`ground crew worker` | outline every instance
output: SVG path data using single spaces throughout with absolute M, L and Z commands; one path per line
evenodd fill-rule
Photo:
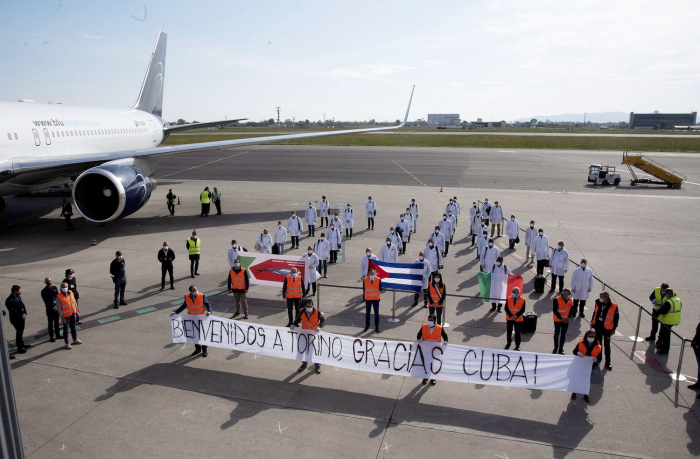
M 436 314 L 438 324 L 441 325 L 442 323 L 443 314 L 446 297 L 446 291 L 445 284 L 443 283 L 441 274 L 438 270 L 433 276 L 433 280 L 429 285 L 429 314 Z
M 305 302 L 303 310 L 298 315 L 291 329 L 301 325 L 302 330 L 314 330 L 320 327 L 323 327 L 325 322 L 325 318 L 323 314 L 314 307 L 313 299 L 309 298 Z M 301 372 L 307 368 L 308 362 L 303 360 L 297 372 Z M 321 373 L 321 365 L 318 363 L 314 363 L 316 375 Z
M 386 237 L 386 244 L 383 245 L 380 252 L 380 261 L 392 263 L 398 263 L 398 250 L 396 246 L 392 241 L 391 237 Z
M 236 310 L 232 317 L 234 318 L 240 315 L 241 302 L 243 305 L 244 319 L 248 319 L 248 306 L 246 294 L 247 294 L 249 287 L 249 277 L 248 272 L 245 268 L 241 267 L 240 261 L 236 259 L 232 268 L 230 269 L 227 281 L 229 287 L 228 291 L 233 294 L 236 304 Z
M 59 325 L 59 314 L 57 304 L 58 288 L 52 284 L 52 280 L 48 276 L 45 280 L 45 288 L 41 290 L 41 296 L 45 306 L 45 310 L 48 322 L 48 333 L 50 338 L 50 342 L 54 342 L 58 339 L 62 338 Z
M 491 221 L 491 236 L 493 239 L 495 230 L 497 229 L 497 237 L 501 237 L 501 233 L 503 216 L 503 210 L 501 206 L 499 206 L 498 201 L 495 201 L 491 209 L 490 219 Z
M 522 327 L 524 320 L 524 315 L 526 308 L 526 300 L 521 296 L 519 287 L 514 287 L 512 290 L 511 295 L 507 297 L 505 310 L 506 314 L 507 328 L 507 342 L 504 349 L 508 350 L 511 346 L 513 330 L 515 333 L 515 351 L 520 351 Z
M 168 245 L 167 241 L 163 243 L 162 249 L 159 250 L 157 256 L 158 261 L 161 263 L 161 291 L 165 290 L 165 279 L 166 273 L 169 274 L 170 285 L 170 289 L 174 290 L 173 262 L 176 257 L 175 253 Z
M 364 280 L 368 273 L 369 261 L 372 260 L 378 260 L 378 258 L 372 253 L 372 249 L 368 247 L 366 250 L 366 256 L 361 258 L 361 262 L 360 271 L 361 275 L 360 280 Z
M 320 224 L 319 228 L 324 228 L 324 217 L 325 219 L 326 227 L 330 226 L 329 225 L 329 209 L 330 203 L 327 201 L 325 196 L 322 196 L 322 199 L 319 204 Z
M 278 225 L 274 233 L 274 242 L 277 247 L 277 251 L 279 255 L 284 255 L 285 251 L 284 245 L 285 245 L 287 237 L 287 231 L 283 226 L 281 221 L 278 221 Z
M 544 269 L 549 259 L 549 241 L 547 236 L 545 236 L 542 228 L 539 228 L 537 235 L 534 240 L 533 251 L 535 256 L 537 260 L 537 268 L 536 266 L 537 275 L 543 275 Z
M 657 354 L 667 355 L 670 349 L 671 329 L 672 327 L 681 323 L 681 313 L 682 303 L 673 290 L 668 287 L 665 292 L 664 302 L 660 309 L 653 311 L 655 317 L 663 325 L 659 331 L 659 339 L 656 344 Z
M 374 230 L 374 222 L 376 215 L 376 204 L 369 195 L 368 200 L 365 204 L 365 208 L 366 214 L 368 221 L 368 226 L 367 230 Z
M 305 210 L 305 216 L 304 218 L 307 224 L 308 230 L 308 237 L 315 237 L 315 224 L 318 219 L 317 214 L 317 209 L 313 206 L 312 202 L 309 202 L 308 206 Z
M 21 297 L 21 288 L 18 284 L 11 287 L 11 294 L 6 298 L 5 305 L 8 311 L 10 321 L 16 331 L 16 342 L 17 353 L 25 353 L 27 348 L 32 346 L 29 344 L 25 344 L 23 340 L 23 334 L 25 327 L 25 323 L 27 315 L 27 311 Z
M 694 351 L 697 363 L 698 373 L 697 381 L 693 384 L 687 387 L 690 389 L 700 389 L 700 323 L 699 321 L 696 327 L 696 331 L 694 337 L 691 342 L 691 347 Z M 700 393 L 698 393 L 697 398 L 700 398 Z
M 618 305 L 610 300 L 609 292 L 601 292 L 599 299 L 595 301 L 595 306 L 593 316 L 591 320 L 591 325 L 595 330 L 597 340 L 604 346 L 605 360 L 605 368 L 610 371 L 612 370 L 610 344 L 610 338 L 615 332 L 618 325 L 619 317 Z
M 564 289 L 561 295 L 557 296 L 553 301 L 554 338 L 554 348 L 551 354 L 559 354 L 564 355 L 563 347 L 565 343 L 571 312 L 573 301 L 570 297 L 571 293 L 570 289 Z
M 579 266 L 573 271 L 571 279 L 571 289 L 573 301 L 573 309 L 571 318 L 575 318 L 578 310 L 580 317 L 584 319 L 584 308 L 589 294 L 592 290 L 593 286 L 593 274 L 591 270 L 587 268 L 587 259 L 581 259 Z
M 303 224 L 300 218 L 297 217 L 296 212 L 292 211 L 291 215 L 288 221 L 287 231 L 291 238 L 291 249 L 299 248 L 299 239 L 301 231 L 303 231 Z
M 170 313 L 170 316 L 179 314 L 187 308 L 187 315 L 200 316 L 204 315 L 209 316 L 211 313 L 211 305 L 206 297 L 203 293 L 199 293 L 196 285 L 191 285 L 189 288 L 189 294 L 185 295 L 183 303 L 178 309 Z M 208 355 L 207 346 L 203 345 L 195 344 L 195 349 L 190 356 L 194 356 L 202 352 L 202 356 L 206 358 Z
M 509 239 L 509 249 L 515 249 L 516 241 L 519 237 L 519 223 L 516 219 L 514 215 L 510 215 L 510 220 L 507 221 L 505 228 L 505 232 Z
M 73 293 L 68 289 L 68 284 L 64 282 L 61 284 L 61 288 L 57 298 L 57 305 L 63 326 L 63 336 L 65 344 L 65 348 L 69 350 L 73 347 L 68 343 L 69 330 L 72 338 L 72 344 L 82 344 L 82 341 L 77 338 L 76 324 L 77 320 L 77 304 Z
M 525 236 L 526 254 L 525 261 L 526 263 L 531 262 L 534 257 L 535 253 L 534 247 L 535 239 L 538 234 L 538 230 L 535 225 L 535 221 L 531 221 L 529 227 L 525 231 Z
M 62 282 L 68 283 L 69 290 L 73 292 L 76 302 L 76 324 L 80 325 L 82 323 L 80 319 L 79 304 L 79 298 L 80 296 L 77 290 L 77 280 L 74 274 L 74 270 L 70 268 L 65 270 L 65 277 Z
M 660 286 L 655 288 L 650 295 L 649 298 L 653 306 L 653 311 L 656 311 L 662 307 L 665 300 L 665 292 L 670 286 L 666 283 L 662 283 Z M 651 332 L 649 336 L 645 338 L 645 341 L 655 341 L 658 328 L 658 321 L 654 315 L 652 315 L 652 327 Z
M 201 211 L 200 217 L 208 216 L 210 210 L 210 206 L 211 194 L 208 187 L 205 187 L 203 191 L 200 193 Z
M 375 268 L 370 268 L 368 272 L 368 276 L 364 278 L 363 285 L 363 298 L 366 303 L 366 325 L 363 331 L 364 332 L 368 331 L 370 323 L 371 310 L 374 309 L 375 327 L 375 332 L 380 333 L 379 324 L 379 305 L 382 291 L 383 291 L 381 280 L 376 274 Z
M 214 202 L 217 212 L 216 216 L 217 215 L 222 215 L 221 206 L 221 199 L 222 193 L 217 190 L 217 186 L 213 188 L 213 193 L 211 193 L 211 198 Z
M 288 324 L 285 326 L 290 327 L 293 323 L 294 319 L 299 315 L 300 303 L 303 291 L 302 278 L 298 274 L 297 268 L 292 268 L 290 276 L 286 277 L 283 283 L 282 296 L 286 299 L 288 314 Z
M 267 254 L 271 254 L 272 241 L 272 237 L 269 235 L 268 231 L 265 227 L 263 231 L 258 237 L 256 243 L 256 248 L 258 248 L 259 253 Z
M 350 204 L 348 203 L 346 208 L 344 212 L 344 222 L 345 234 L 347 239 L 352 239 L 354 220 L 354 209 L 352 209 Z
M 568 252 L 564 247 L 564 242 L 559 240 L 557 248 L 553 249 L 550 259 L 550 265 L 552 277 L 550 293 L 555 291 L 555 286 L 557 278 L 559 279 L 559 294 L 562 294 L 564 283 L 564 276 L 568 270 L 569 262 L 569 256 Z
M 413 228 L 413 233 L 417 232 L 417 222 L 419 214 L 418 204 L 417 206 L 415 199 L 412 199 L 410 204 L 408 208 L 412 218 Z
M 441 342 L 448 343 L 448 337 L 442 326 L 436 323 L 436 314 L 430 313 L 427 319 L 427 323 L 422 325 L 417 335 L 417 340 L 431 342 Z M 429 382 L 427 378 L 422 380 L 422 384 L 425 385 Z M 430 381 L 431 385 L 435 385 L 437 380 L 431 379 Z
M 428 308 L 428 288 L 432 272 L 431 262 L 424 257 L 424 252 L 419 252 L 419 259 L 416 259 L 415 263 L 423 263 L 423 269 L 422 288 L 424 303 L 424 308 Z M 419 295 L 420 297 L 420 292 L 416 292 L 414 295 L 414 303 L 410 306 L 414 307 L 418 305 Z
M 600 355 L 602 350 L 601 345 L 596 338 L 596 331 L 592 329 L 587 331 L 583 338 L 578 343 L 574 349 L 573 354 L 582 357 L 590 356 L 594 359 L 591 369 L 599 365 L 601 360 Z M 571 400 L 576 400 L 577 396 L 576 392 L 571 394 Z M 588 395 L 584 395 L 584 400 L 588 403 L 590 403 L 590 399 Z
M 172 192 L 172 189 L 168 189 L 170 190 L 166 196 L 166 201 L 168 209 L 170 213 L 170 215 L 174 215 L 177 196 Z
M 72 205 L 64 198 L 62 201 L 62 208 L 60 217 L 64 218 L 67 227 L 66 231 L 75 231 L 72 222 L 70 221 L 73 213 L 72 209 Z
M 127 305 L 125 298 L 125 288 L 127 283 L 127 279 L 125 271 L 125 260 L 122 256 L 122 251 L 116 251 L 114 260 L 110 264 L 110 272 L 114 285 L 114 303 L 115 309 L 118 309 L 120 305 Z M 76 322 L 79 322 L 79 318 L 77 315 L 77 301 L 76 303 Z
M 195 275 L 199 275 L 198 270 L 201 251 L 201 239 L 198 239 L 196 230 L 192 230 L 192 235 L 186 242 L 186 247 L 188 251 L 190 263 L 191 278 L 195 278 Z

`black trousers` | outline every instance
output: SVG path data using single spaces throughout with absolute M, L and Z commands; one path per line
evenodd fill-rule
M 586 302 L 586 300 L 580 300 L 574 299 L 573 302 L 573 313 L 574 315 L 578 309 L 578 315 L 583 315 L 584 313 L 584 309 Z
M 311 292 L 315 295 L 316 294 L 317 286 L 317 282 L 311 282 L 308 287 L 305 288 L 304 292 L 304 296 L 308 295 L 309 291 L 313 291 Z
M 167 272 L 169 274 L 170 284 L 172 288 L 174 285 L 173 271 L 173 267 L 171 263 L 169 266 L 163 265 L 161 267 L 162 274 L 161 279 L 161 287 L 164 288 L 165 286 L 165 278 Z
M 301 298 L 286 298 L 287 305 L 287 309 L 288 313 L 289 325 L 293 322 L 296 316 L 299 315 Z
M 198 273 L 199 261 L 200 257 L 197 255 L 193 255 L 195 256 L 190 256 L 190 267 L 191 275 L 196 275 L 194 274 Z
M 324 218 L 325 220 L 325 226 L 328 227 L 329 225 L 329 217 L 320 217 L 320 227 L 323 227 L 324 223 Z
M 700 382 L 700 348 L 694 348 L 694 353 L 696 358 L 698 370 L 698 378 L 697 378 Z
M 427 305 L 428 303 L 428 295 L 429 297 L 428 291 L 427 289 L 423 289 L 422 292 L 423 293 L 424 305 Z M 418 303 L 420 295 L 421 292 L 416 292 L 414 295 L 414 303 Z
M 518 322 L 514 320 L 507 320 L 507 346 L 510 346 L 512 341 L 512 334 L 515 329 L 515 346 L 520 347 L 521 342 L 521 338 L 522 326 L 523 322 Z
M 437 307 L 429 306 L 429 314 L 436 314 L 437 318 L 437 324 L 440 325 L 442 324 L 443 308 L 441 307 L 435 308 Z
M 295 248 L 299 248 L 299 236 L 291 236 L 291 248 L 293 249 Z
M 373 229 L 374 225 L 374 219 L 375 218 L 371 217 L 369 218 L 368 219 L 368 229 Z
M 472 234 L 471 237 L 471 245 L 473 246 L 475 245 L 476 235 L 477 234 Z
M 445 257 L 448 253 L 450 242 L 451 241 L 447 240 L 445 242 L 445 248 L 444 255 Z
M 206 350 L 209 348 L 205 345 L 203 345 L 195 344 L 195 350 L 199 351 Z
M 210 203 L 202 203 L 201 206 L 201 215 L 208 215 L 210 211 Z
M 48 325 L 48 332 L 51 339 L 57 338 L 61 337 L 59 321 L 60 323 L 59 315 L 58 311 L 51 308 L 46 308 L 46 313 Z
M 73 338 L 73 342 L 77 340 L 77 334 L 76 327 L 77 317 L 75 313 L 69 317 L 65 318 L 65 322 L 63 325 L 63 334 L 64 342 L 68 344 L 69 328 L 70 330 L 70 334 Z
M 554 322 L 554 328 L 555 326 L 554 335 L 554 348 L 558 351 L 563 351 L 563 346 L 564 346 L 568 329 L 569 323 L 559 322 Z
M 124 302 L 125 286 L 126 288 L 127 281 L 126 276 L 122 278 L 114 278 L 114 284 L 115 288 L 114 293 L 114 302 L 115 306 L 118 305 L 118 302 Z
M 311 236 L 315 236 L 315 224 L 309 224 L 308 227 L 308 235 Z
M 658 331 L 659 325 L 659 324 L 658 320 L 654 317 L 652 317 L 652 326 L 650 336 L 654 338 L 656 337 Z
M 513 239 L 509 239 L 509 247 L 510 249 L 514 249 L 515 247 L 516 242 L 515 241 L 517 240 Z
M 219 200 L 218 200 L 214 201 L 214 203 L 217 211 L 217 215 L 220 215 L 222 213 L 221 210 L 221 201 Z
M 65 216 L 64 217 L 66 223 L 67 229 L 68 230 L 74 230 L 73 224 L 72 224 L 71 220 L 71 216 L 67 215 Z
M 552 279 L 551 286 L 552 284 L 550 291 L 554 291 L 555 289 L 556 283 L 558 278 L 559 284 L 559 292 L 561 293 L 564 287 L 564 278 L 563 274 L 562 276 L 552 274 Z
M 375 328 L 379 328 L 379 306 L 380 300 L 371 300 L 373 301 L 366 300 L 366 328 L 369 328 L 370 322 L 371 312 L 374 308 Z
M 668 353 L 670 349 L 671 330 L 672 326 L 665 326 L 661 325 L 659 332 L 659 341 L 661 342 L 659 346 L 659 350 Z
M 330 263 L 337 263 L 337 260 L 338 250 L 331 250 L 330 253 Z
M 537 260 L 536 270 L 538 275 L 543 275 L 544 269 L 547 262 L 547 259 L 542 259 L 544 260 Z
M 15 338 L 16 348 L 19 350 L 25 348 L 25 344 L 23 340 L 23 334 L 25 327 L 25 320 L 20 318 L 15 321 L 11 321 L 11 325 L 12 324 L 16 331 L 16 340 Z
M 611 333 L 604 329 L 599 328 L 595 328 L 596 336 L 597 341 L 602 344 L 604 349 L 605 363 L 606 365 L 611 363 L 611 354 L 610 345 Z M 669 339 L 670 337 L 670 331 L 669 333 Z M 663 334 L 663 328 L 662 331 Z M 668 350 L 668 348 L 665 349 Z
M 352 239 L 353 229 L 351 228 L 346 228 L 345 231 L 346 238 Z
M 171 215 L 174 215 L 175 209 L 175 204 L 168 204 L 167 206 L 169 211 Z

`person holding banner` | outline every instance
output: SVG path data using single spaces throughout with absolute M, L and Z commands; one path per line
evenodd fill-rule
M 347 239 L 352 239 L 353 228 L 354 222 L 354 210 L 348 202 L 346 210 L 344 212 L 344 221 L 345 235 Z
M 301 324 L 302 330 L 314 330 L 324 325 L 325 319 L 324 315 L 314 307 L 313 300 L 309 298 L 305 302 L 303 312 L 300 312 L 291 328 L 297 327 Z M 308 365 L 308 361 L 302 361 L 302 365 L 299 367 L 298 372 L 301 372 L 306 369 Z M 321 373 L 321 365 L 318 363 L 314 363 L 316 375 Z
M 360 280 L 362 280 L 367 276 L 369 264 L 369 260 L 379 260 L 372 252 L 372 248 L 366 247 L 366 256 L 361 259 L 360 274 L 361 272 Z
M 299 248 L 299 242 L 300 232 L 303 231 L 303 224 L 301 220 L 297 217 L 296 212 L 292 211 L 291 215 L 288 221 L 287 230 L 291 238 L 291 249 Z
M 248 319 L 248 305 L 246 295 L 249 289 L 249 278 L 248 271 L 244 268 L 241 267 L 240 261 L 236 259 L 233 266 L 230 270 L 228 277 L 227 284 L 229 287 L 228 291 L 233 294 L 236 304 L 236 310 L 232 318 L 237 317 L 240 313 L 241 302 L 243 305 L 244 319 Z
M 559 354 L 564 355 L 563 347 L 565 343 L 567 330 L 568 330 L 573 301 L 570 297 L 571 293 L 570 289 L 564 289 L 561 295 L 557 297 L 553 300 L 553 316 L 555 332 L 554 333 L 554 348 L 551 354 Z
M 436 315 L 432 312 L 428 315 L 428 319 L 427 323 L 423 324 L 417 335 L 417 340 L 421 341 L 436 342 L 443 342 L 448 343 L 448 337 L 442 326 L 436 323 Z M 436 380 L 431 378 L 430 382 L 432 386 L 436 385 Z M 427 378 L 422 380 L 422 384 L 425 385 L 429 382 Z
M 191 285 L 189 288 L 189 294 L 185 295 L 183 304 L 176 310 L 170 313 L 171 316 L 179 314 L 187 308 L 187 315 L 204 315 L 209 316 L 211 313 L 211 305 L 206 297 L 203 293 L 199 293 L 196 285 Z M 190 356 L 194 356 L 202 352 L 204 357 L 208 356 L 207 346 L 203 345 L 195 344 L 195 350 Z
M 286 326 L 289 327 L 293 324 L 294 319 L 299 315 L 300 309 L 300 303 L 302 296 L 302 278 L 298 274 L 297 268 L 291 268 L 291 275 L 286 277 L 283 284 L 282 295 L 287 301 L 288 318 L 289 320 Z M 295 315 L 291 314 L 294 309 Z
M 437 311 L 437 324 L 441 326 L 444 307 L 446 296 L 446 291 L 445 284 L 443 283 L 441 274 L 438 270 L 433 276 L 433 280 L 429 285 L 429 313 L 434 315 Z
M 314 253 L 312 246 L 308 246 L 307 253 L 303 255 L 302 259 L 305 263 L 304 286 L 304 295 L 308 294 L 311 286 L 313 291 L 312 296 L 316 296 L 317 284 L 317 280 L 321 277 L 319 272 L 317 271 L 320 262 L 318 255 Z
M 591 367 L 591 371 L 601 363 L 600 355 L 602 351 L 602 346 L 596 339 L 596 332 L 593 328 L 586 332 L 583 339 L 579 340 L 578 345 L 573 349 L 573 354 L 582 357 L 594 357 L 593 366 Z M 571 400 L 576 400 L 577 396 L 576 392 L 571 394 Z M 590 399 L 588 395 L 584 395 L 584 400 L 588 403 L 590 403 Z
M 366 303 L 366 326 L 363 331 L 364 332 L 368 331 L 370 323 L 371 310 L 374 309 L 375 327 L 375 332 L 380 333 L 379 324 L 379 305 L 382 289 L 381 279 L 376 275 L 376 271 L 374 268 L 370 268 L 367 277 L 364 278 L 363 285 L 363 298 Z
M 423 263 L 423 271 L 422 288 L 424 303 L 424 308 L 428 308 L 428 288 L 432 271 L 431 262 L 424 257 L 424 252 L 419 252 L 419 258 L 415 260 L 415 263 Z M 416 292 L 414 295 L 414 301 L 411 307 L 417 306 L 420 294 L 420 292 Z
M 513 331 L 515 332 L 515 351 L 520 351 L 522 326 L 524 321 L 524 315 L 526 308 L 526 304 L 525 300 L 520 294 L 520 288 L 515 286 L 512 290 L 512 295 L 507 297 L 505 310 L 507 323 L 507 342 L 504 349 L 506 350 L 510 349 Z

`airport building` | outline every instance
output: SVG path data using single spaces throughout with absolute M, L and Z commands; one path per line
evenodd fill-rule
M 428 126 L 455 126 L 460 124 L 460 114 L 428 114 Z
M 696 124 L 697 112 L 685 113 L 637 113 L 631 112 L 629 120 L 629 129 L 672 129 L 676 126 L 691 126 Z

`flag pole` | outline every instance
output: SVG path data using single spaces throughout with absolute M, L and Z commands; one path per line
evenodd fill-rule
M 446 322 L 446 305 L 447 299 L 446 297 L 442 308 L 443 321 L 442 319 L 442 326 L 443 328 L 447 328 L 451 325 L 450 324 Z
M 392 323 L 396 323 L 400 322 L 400 319 L 396 318 L 395 312 L 396 294 L 396 289 L 392 289 L 392 317 L 388 319 L 388 322 Z

